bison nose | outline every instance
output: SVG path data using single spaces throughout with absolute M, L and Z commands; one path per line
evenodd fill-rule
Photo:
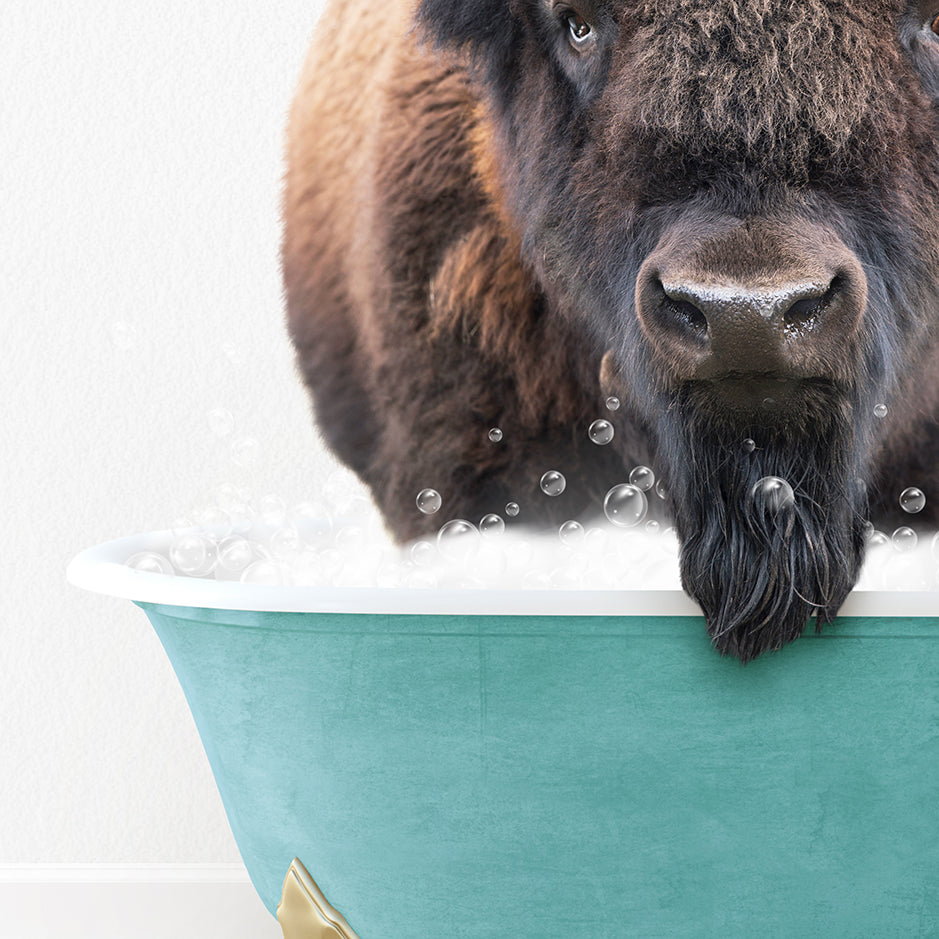
M 811 250 L 792 252 L 774 265 L 774 258 L 748 258 L 743 266 L 739 249 L 706 265 L 698 263 L 700 256 L 668 246 L 653 253 L 641 267 L 636 289 L 636 307 L 640 325 L 669 376 L 678 381 L 745 379 L 761 376 L 775 380 L 827 379 L 838 382 L 850 373 L 850 360 L 866 300 L 866 281 L 858 259 L 842 245 L 825 251 Z
M 812 281 L 779 285 L 703 284 L 688 282 L 660 281 L 651 288 L 657 295 L 653 316 L 656 328 L 670 330 L 690 345 L 704 347 L 706 355 L 696 368 L 694 377 L 704 379 L 730 372 L 778 372 L 785 375 L 792 371 L 791 355 L 787 356 L 788 345 L 815 341 L 827 312 L 838 302 L 843 280 L 838 275 L 827 283 Z

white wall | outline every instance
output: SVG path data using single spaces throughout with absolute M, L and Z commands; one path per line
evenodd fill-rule
M 314 495 L 333 466 L 315 434 L 284 331 L 278 260 L 282 136 L 287 106 L 319 8 L 318 0 L 282 0 L 275 4 L 190 0 L 54 3 L 49 0 L 16 0 L 4 9 L 0 47 L 0 656 L 0 864 L 232 864 L 239 860 L 205 757 L 175 678 L 141 610 L 126 602 L 88 594 L 64 583 L 65 564 L 81 548 L 125 534 L 167 526 L 223 481 L 296 500 Z M 231 438 L 214 437 L 205 415 L 218 406 L 233 412 L 238 434 L 251 434 L 262 443 L 257 463 L 245 469 L 231 461 Z

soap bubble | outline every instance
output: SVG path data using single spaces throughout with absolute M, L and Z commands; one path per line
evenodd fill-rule
M 592 422 L 588 429 L 588 435 L 590 440 L 597 445 L 606 445 L 614 438 L 614 426 L 608 421 L 603 419 L 599 419 Z
M 172 575 L 174 571 L 173 566 L 167 558 L 156 552 L 145 551 L 136 553 L 127 559 L 126 566 L 143 572 Z
M 888 544 L 890 540 L 887 535 L 883 532 L 872 528 L 866 535 L 867 544 L 872 548 L 882 546 Z
M 194 522 L 202 529 L 204 534 L 211 540 L 215 542 L 229 535 L 232 530 L 232 520 L 230 515 L 225 511 L 217 506 L 209 506 L 195 513 Z
M 603 528 L 592 528 L 585 533 L 585 544 L 589 550 L 597 554 L 605 550 L 609 542 L 609 535 L 607 530 Z
M 619 409 L 621 403 L 619 398 L 611 395 L 606 398 L 606 407 L 610 410 L 614 411 Z
M 173 565 L 179 572 L 193 576 L 200 576 L 210 572 L 215 562 L 215 549 L 203 534 L 196 532 L 188 532 L 180 535 L 174 539 L 170 547 L 169 557 Z
M 745 453 L 751 453 L 755 451 L 756 445 L 754 440 L 750 438 L 747 438 L 742 441 L 741 448 Z
M 216 408 L 209 411 L 206 416 L 211 432 L 218 437 L 225 437 L 233 431 L 234 427 L 234 417 L 231 411 L 223 408 Z
M 517 517 L 520 511 L 520 508 L 518 504 L 514 502 L 508 502 L 505 507 L 505 514 L 511 517 Z
M 243 570 L 255 558 L 251 545 L 245 538 L 238 536 L 231 536 L 219 542 L 217 550 L 218 567 L 226 571 L 235 572 Z
M 566 487 L 566 480 L 562 473 L 555 470 L 549 470 L 542 475 L 540 482 L 540 486 L 543 492 L 549 496 L 555 497 L 561 494 Z
M 439 553 L 448 560 L 455 561 L 465 561 L 471 558 L 478 550 L 480 537 L 478 530 L 471 522 L 463 519 L 454 519 L 445 523 L 438 532 L 437 543 Z
M 422 540 L 415 543 L 411 546 L 409 554 L 413 563 L 419 566 L 427 566 L 433 563 L 436 554 L 436 550 L 430 542 Z
M 479 527 L 480 533 L 487 536 L 498 535 L 504 532 L 505 528 L 505 521 L 498 515 L 493 513 L 489 513 L 480 520 Z
M 604 503 L 604 512 L 609 521 L 619 527 L 626 528 L 633 527 L 639 524 L 645 516 L 647 511 L 647 499 L 644 492 L 634 484 L 623 483 L 612 487 L 605 496 Z
M 264 524 L 274 527 L 283 524 L 286 514 L 286 503 L 279 495 L 273 494 L 267 494 L 258 499 L 258 519 Z
M 585 535 L 585 531 L 581 523 L 575 520 L 568 520 L 561 524 L 558 531 L 560 541 L 564 544 L 570 547 L 578 546 L 584 542 Z
M 231 445 L 231 455 L 234 462 L 238 465 L 244 467 L 248 467 L 252 465 L 257 461 L 260 451 L 260 443 L 255 437 L 246 435 L 236 438 Z
M 494 427 L 489 430 L 488 435 L 488 439 L 493 442 L 496 443 L 500 442 L 503 438 L 503 433 L 501 429 L 497 427 Z
M 274 557 L 283 560 L 289 560 L 299 554 L 303 547 L 303 543 L 297 530 L 291 526 L 284 526 L 273 533 L 270 539 L 270 546 Z
M 442 499 L 439 493 L 435 490 L 431 488 L 425 488 L 419 492 L 416 498 L 416 505 L 421 512 L 428 515 L 436 513 L 441 507 L 442 503 Z
M 913 514 L 920 512 L 924 507 L 926 502 L 926 498 L 923 492 L 917 488 L 913 487 L 909 487 L 904 489 L 900 496 L 899 501 L 901 508 L 908 513 Z
M 919 541 L 916 533 L 911 527 L 903 526 L 896 529 L 891 536 L 891 541 L 895 549 L 901 552 L 908 552 L 913 550 Z
M 255 518 L 255 512 L 250 503 L 235 503 L 230 505 L 227 510 L 232 523 L 232 531 L 236 533 L 243 534 L 247 533 L 253 526 Z
M 775 514 L 779 514 L 794 508 L 794 493 L 792 488 L 786 480 L 773 476 L 766 476 L 757 481 L 752 488 L 750 495 L 751 499 L 759 509 Z
M 329 536 L 332 531 L 332 523 L 324 506 L 307 501 L 303 501 L 293 506 L 288 512 L 287 521 L 297 529 L 305 540 L 312 542 L 319 541 Z
M 882 419 L 887 415 L 888 410 L 885 404 L 881 403 L 881 404 L 874 405 L 873 412 L 876 417 Z
M 289 584 L 289 574 L 283 565 L 275 561 L 262 559 L 254 562 L 244 569 L 240 577 L 241 583 L 257 585 L 281 586 Z
M 667 494 L 666 490 L 662 481 L 656 481 L 654 489 L 655 493 L 660 499 L 664 500 L 667 498 Z
M 653 519 L 646 522 L 645 529 L 647 533 L 654 535 L 658 534 L 660 529 L 660 523 L 656 520 Z
M 629 475 L 629 482 L 642 491 L 645 492 L 652 488 L 655 482 L 655 475 L 652 469 L 644 465 L 640 465 L 632 469 Z

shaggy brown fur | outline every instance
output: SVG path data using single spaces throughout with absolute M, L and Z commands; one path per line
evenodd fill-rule
M 670 508 L 683 541 L 684 587 L 703 604 L 717 647 L 745 658 L 799 635 L 811 610 L 831 619 L 858 574 L 868 498 L 883 527 L 910 521 L 895 506 L 900 488 L 918 484 L 929 500 L 921 520 L 939 521 L 939 121 L 939 39 L 928 30 L 934 0 L 580 0 L 562 5 L 551 0 L 394 0 L 381 4 L 335 0 L 324 15 L 290 116 L 283 258 L 291 334 L 326 442 L 367 482 L 394 535 L 403 540 L 434 530 L 447 517 L 478 518 L 514 500 L 523 506 L 518 522 L 545 524 L 598 512 L 604 493 L 638 463 L 653 463 L 673 495 Z M 676 321 L 673 307 L 641 309 L 662 288 L 646 261 L 662 256 L 675 267 L 677 251 L 701 282 L 751 281 L 770 291 L 808 271 L 833 271 L 832 286 L 804 322 L 754 331 L 774 344 L 793 398 L 775 414 L 728 398 L 730 384 L 780 380 L 735 366 L 729 385 L 693 372 L 704 318 Z M 781 532 L 754 528 L 734 507 L 755 473 L 797 476 L 798 523 Z M 763 445 L 749 465 L 724 473 L 734 441 L 762 434 Z M 541 496 L 537 481 L 547 468 L 563 471 L 571 484 L 557 500 Z M 585 433 L 597 416 L 615 420 L 615 444 L 597 448 Z M 428 485 L 443 495 L 442 518 L 422 516 L 413 500 Z M 718 506 L 688 473 L 693 461 L 712 467 Z M 575 8 L 592 29 L 586 45 L 574 43 L 567 19 Z M 612 390 L 626 402 L 612 417 L 602 402 Z M 872 406 L 886 400 L 891 419 L 878 422 Z M 746 594 L 745 615 L 726 599 Z M 486 435 L 493 425 L 505 432 L 497 446 Z M 659 328 L 674 331 L 668 343 L 655 340 Z

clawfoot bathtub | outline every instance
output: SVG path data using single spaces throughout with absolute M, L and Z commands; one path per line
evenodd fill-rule
M 271 587 L 144 573 L 122 565 L 135 552 L 166 545 L 168 532 L 113 541 L 78 555 L 68 571 L 73 584 L 136 601 L 155 627 L 185 692 L 244 862 L 263 902 L 280 920 L 287 939 L 557 939 L 573 937 L 931 936 L 939 933 L 939 598 L 935 592 L 854 591 L 834 625 L 744 667 L 713 652 L 696 607 L 679 591 L 464 591 Z

